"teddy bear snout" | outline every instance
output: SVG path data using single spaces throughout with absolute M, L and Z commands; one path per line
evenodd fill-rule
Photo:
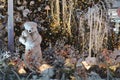
M 31 51 L 29 48 L 28 51 Z
M 33 31 L 29 30 L 27 31 L 30 33 Z

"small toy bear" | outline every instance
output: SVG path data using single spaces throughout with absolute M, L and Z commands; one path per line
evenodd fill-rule
M 21 36 L 20 36 L 19 40 L 24 46 L 25 44 L 25 57 L 24 55 L 25 59 L 25 60 L 28 65 L 26 66 L 29 66 L 31 68 L 39 68 L 41 64 L 42 58 L 42 54 L 40 45 L 42 41 L 42 38 L 40 34 L 38 33 L 37 28 L 37 23 L 33 22 L 25 22 L 24 25 L 25 30 L 23 31 Z
M 31 35 L 29 34 L 27 30 L 24 30 L 22 33 L 21 38 L 20 36 L 19 41 L 23 44 L 23 46 L 24 44 L 26 49 L 24 49 L 28 51 L 29 49 L 29 51 L 35 46 L 32 39 Z

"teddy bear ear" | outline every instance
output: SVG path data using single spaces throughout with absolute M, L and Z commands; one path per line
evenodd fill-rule
M 33 22 L 25 22 L 24 25 L 25 28 L 30 27 L 37 27 L 37 23 Z

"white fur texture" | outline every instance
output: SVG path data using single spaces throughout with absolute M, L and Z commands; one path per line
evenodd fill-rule
M 35 45 L 33 42 L 32 38 L 28 32 L 26 31 L 28 30 L 24 30 L 22 33 L 21 38 L 20 36 L 19 40 L 24 46 L 25 44 L 25 49 L 27 50 L 31 50 Z

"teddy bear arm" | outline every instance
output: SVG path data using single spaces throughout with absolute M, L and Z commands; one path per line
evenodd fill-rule
M 19 43 L 20 42 L 24 45 L 25 45 L 25 41 L 26 42 L 24 37 L 22 35 L 19 39 Z
M 41 44 L 42 40 L 42 38 L 43 37 L 39 36 L 37 41 Z

